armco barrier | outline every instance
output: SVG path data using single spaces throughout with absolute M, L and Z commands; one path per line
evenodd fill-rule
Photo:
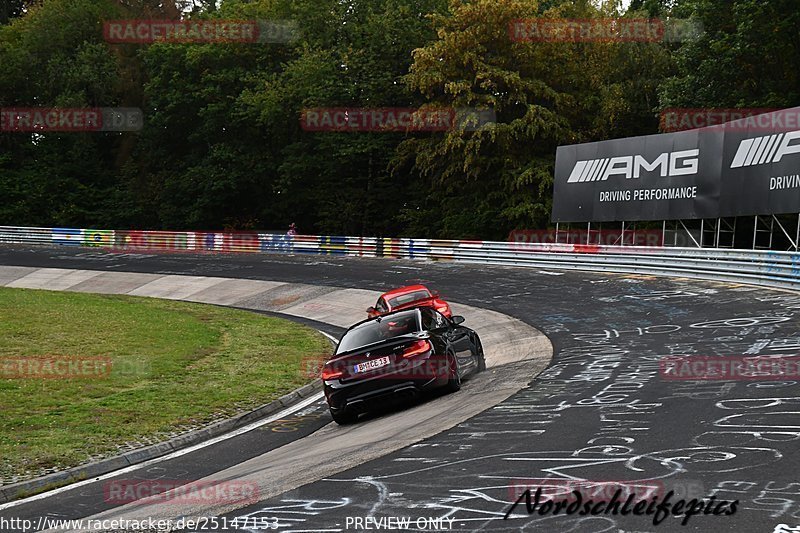
M 450 261 L 541 268 L 664 275 L 753 284 L 777 288 L 800 289 L 800 253 L 743 250 L 530 243 L 332 236 L 287 235 L 252 232 L 187 232 L 14 227 L 0 226 L 0 243 L 40 245 L 60 245 L 104 248 L 127 252 L 252 253 L 298 253 Z

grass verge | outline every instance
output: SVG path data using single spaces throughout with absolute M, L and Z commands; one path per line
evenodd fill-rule
M 147 444 L 168 438 L 171 434 L 258 407 L 310 381 L 305 365 L 308 358 L 330 353 L 330 343 L 316 331 L 293 322 L 215 306 L 136 297 L 0 288 L 0 484 L 76 465 L 116 452 L 132 443 Z

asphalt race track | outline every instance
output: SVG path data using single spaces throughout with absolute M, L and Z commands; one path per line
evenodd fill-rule
M 275 531 L 364 531 L 365 518 L 408 518 L 411 531 L 465 531 L 488 530 L 564 532 L 713 531 L 774 532 L 779 524 L 800 527 L 800 388 L 797 381 L 667 381 L 659 373 L 659 358 L 670 355 L 743 356 L 800 354 L 800 296 L 789 292 L 719 283 L 664 278 L 373 259 L 351 259 L 325 256 L 116 254 L 76 248 L 4 247 L 0 248 L 0 265 L 163 273 L 269 280 L 381 290 L 413 282 L 429 283 L 451 301 L 495 310 L 522 320 L 547 334 L 556 350 L 552 365 L 525 388 L 493 408 L 428 439 L 340 473 L 269 498 L 224 516 L 247 528 L 247 518 L 259 517 Z M 681 526 L 682 517 L 669 517 L 656 526 L 651 515 L 528 515 L 521 504 L 507 521 L 503 518 L 521 488 L 539 486 L 543 477 L 571 487 L 577 479 L 633 486 L 642 498 L 675 490 L 673 499 L 710 498 L 740 502 L 734 515 L 698 514 Z M 262 432 L 240 435 L 241 447 L 231 440 L 224 455 L 178 467 L 208 473 L 248 460 Z M 38 513 L 95 506 L 98 494 L 77 492 L 52 496 L 0 514 Z M 292 439 L 339 430 L 322 410 L 311 410 L 310 422 L 291 435 Z M 467 387 L 451 397 L 470 402 Z M 268 449 L 280 447 L 288 441 L 276 440 Z
M 264 419 L 253 419 L 250 424 L 188 448 L 176 449 L 168 444 L 158 445 L 159 457 L 142 450 L 107 459 L 116 465 L 110 470 L 96 465 L 72 474 L 80 482 L 47 494 L 0 505 L 0 511 L 14 509 L 11 518 L 28 521 L 18 529 L 88 530 L 131 529 L 127 526 L 75 524 L 48 525 L 43 517 L 65 520 L 85 518 L 134 521 L 167 520 L 177 516 L 216 516 L 338 473 L 416 443 L 452 427 L 497 404 L 528 385 L 531 376 L 540 373 L 551 362 L 553 351 L 550 341 L 540 331 L 508 315 L 459 303 L 451 305 L 454 312 L 461 314 L 477 329 L 484 343 L 488 371 L 464 384 L 471 402 L 463 402 L 460 395 L 435 395 L 400 410 L 388 410 L 372 418 L 372 423 L 355 425 L 343 430 L 334 424 L 303 439 L 294 438 L 280 446 L 269 432 L 299 433 L 299 424 L 307 430 L 325 413 L 322 392 L 281 400 L 285 409 Z M 366 307 L 374 303 L 379 291 L 309 284 L 203 276 L 15 266 L 0 266 L 0 286 L 32 289 L 130 295 L 226 305 L 259 312 L 278 312 L 287 318 L 304 322 L 315 320 L 343 328 L 363 319 Z M 195 498 L 175 498 L 171 485 L 184 492 L 188 487 L 219 487 L 226 491 L 236 484 L 247 487 L 248 498 L 229 496 L 214 497 L 215 489 L 211 488 Z M 2 484 L 0 497 L 4 502 L 20 491 L 26 493 L 53 483 L 52 478 L 40 478 L 34 487 Z M 235 437 L 234 446 L 242 445 L 241 434 L 257 430 L 265 432 L 246 442 L 247 449 L 232 448 L 227 440 Z M 211 472 L 185 467 L 193 461 L 211 467 Z M 216 455 L 226 456 L 228 466 L 217 467 Z M 192 435 L 176 436 L 176 447 Z M 325 330 L 319 322 L 310 323 Z

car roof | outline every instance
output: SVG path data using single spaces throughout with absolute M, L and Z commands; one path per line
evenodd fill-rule
M 406 313 L 416 311 L 421 315 L 420 308 L 408 308 L 404 309 L 399 309 L 382 315 L 378 317 L 368 318 L 350 326 L 346 331 L 347 333 L 351 330 L 368 322 L 379 322 L 387 319 L 396 314 L 402 313 Z
M 382 295 L 384 297 L 394 297 L 403 295 L 411 293 L 417 291 L 424 290 L 430 293 L 430 292 L 426 286 L 417 284 L 419 285 L 413 285 L 397 288 L 387 292 Z

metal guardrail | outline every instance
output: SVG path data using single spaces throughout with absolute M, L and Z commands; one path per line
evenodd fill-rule
M 0 225 L 0 244 L 57 245 L 105 248 L 128 253 L 154 252 L 227 253 L 300 253 L 446 261 L 526 267 L 674 276 L 749 284 L 788 289 L 800 289 L 800 254 L 788 252 L 718 249 L 678 248 L 573 244 L 542 244 L 509 242 L 331 236 L 288 235 L 253 232 L 190 232 L 8 227 Z

